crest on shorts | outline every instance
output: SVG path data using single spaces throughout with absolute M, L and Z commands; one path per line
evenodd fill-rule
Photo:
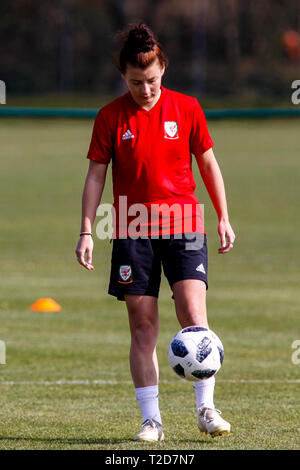
M 130 265 L 121 265 L 119 269 L 119 282 L 122 283 L 129 283 L 133 282 L 132 279 L 132 269 Z
M 164 129 L 165 133 L 164 137 L 168 139 L 177 139 L 179 138 L 178 133 L 178 125 L 176 121 L 165 121 L 164 125 Z

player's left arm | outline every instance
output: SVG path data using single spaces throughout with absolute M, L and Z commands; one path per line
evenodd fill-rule
M 218 232 L 221 242 L 221 247 L 218 251 L 222 254 L 231 250 L 233 246 L 235 238 L 235 234 L 230 224 L 229 219 L 226 196 L 225 188 L 223 179 L 220 168 L 211 148 L 199 156 L 196 156 L 196 159 L 200 173 L 209 195 L 217 214 L 219 223 L 218 224 Z

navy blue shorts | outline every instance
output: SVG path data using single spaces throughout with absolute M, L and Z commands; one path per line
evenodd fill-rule
M 169 239 L 160 238 L 114 239 L 113 244 L 110 281 L 108 293 L 118 298 L 118 300 L 124 300 L 124 294 L 133 294 L 146 295 L 158 297 L 160 288 L 162 267 L 171 288 L 175 282 L 186 279 L 198 279 L 204 281 L 208 289 L 207 276 L 207 252 L 206 235 L 197 234 L 197 239 L 187 238 L 184 234 L 180 234 L 181 239 L 175 238 L 179 235 L 170 235 Z

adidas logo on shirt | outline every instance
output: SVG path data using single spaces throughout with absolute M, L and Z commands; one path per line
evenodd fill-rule
M 126 140 L 133 139 L 135 137 L 131 132 L 129 129 L 123 134 L 122 139 L 122 140 Z
M 205 274 L 206 274 L 205 268 L 204 267 L 202 262 L 196 269 L 196 270 Z

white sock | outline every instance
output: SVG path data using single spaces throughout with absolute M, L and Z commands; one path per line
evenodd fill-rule
M 195 388 L 196 400 L 196 405 L 197 409 L 198 409 L 204 406 L 210 408 L 214 409 L 214 395 L 215 377 L 213 376 L 209 378 L 201 381 L 193 382 L 194 390 Z
M 151 386 L 135 388 L 135 393 L 141 409 L 143 422 L 148 419 L 153 419 L 157 421 L 161 424 L 162 422 L 160 413 L 159 408 L 158 399 L 159 393 L 158 389 L 158 385 L 153 385 L 155 386 Z

